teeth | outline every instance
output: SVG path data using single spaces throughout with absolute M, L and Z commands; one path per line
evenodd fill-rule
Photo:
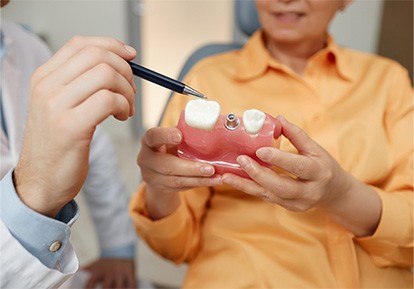
M 263 126 L 266 117 L 264 112 L 261 111 L 256 109 L 249 109 L 251 110 L 246 110 L 243 114 L 243 121 L 244 127 L 246 132 L 250 134 L 255 134 L 259 132 Z
M 207 130 L 211 130 L 214 126 L 218 119 L 220 115 L 220 105 L 215 101 L 211 101 L 200 99 L 190 100 L 187 104 L 185 110 L 185 121 L 190 127 Z

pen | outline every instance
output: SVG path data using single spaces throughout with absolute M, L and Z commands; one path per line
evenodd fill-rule
M 176 92 L 183 94 L 197 97 L 202 98 L 207 98 L 203 94 L 192 88 L 188 86 L 183 83 L 166 76 L 154 71 L 132 62 L 128 62 L 131 67 L 133 74 L 139 77 L 159 85 Z

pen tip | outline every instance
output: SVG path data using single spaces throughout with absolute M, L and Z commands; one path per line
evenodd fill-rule
M 194 89 L 190 87 L 186 86 L 185 85 L 183 93 L 189 95 L 204 99 L 208 98 L 207 97 L 201 93 Z

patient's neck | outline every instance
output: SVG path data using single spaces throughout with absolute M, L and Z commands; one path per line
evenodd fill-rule
M 272 56 L 280 62 L 290 68 L 299 75 L 303 75 L 305 71 L 308 61 L 314 54 L 323 49 L 326 45 L 326 36 L 316 40 L 299 42 L 297 43 L 282 43 L 273 41 L 269 41 L 265 39 L 266 46 Z

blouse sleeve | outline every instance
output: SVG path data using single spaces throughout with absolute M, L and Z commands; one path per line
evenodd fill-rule
M 393 71 L 394 81 L 390 91 L 389 99 L 386 112 L 384 116 L 384 125 L 387 132 L 393 158 L 391 171 L 381 188 L 373 187 L 379 193 L 382 203 L 382 213 L 379 225 L 376 231 L 372 236 L 361 238 L 356 238 L 357 243 L 371 255 L 375 263 L 380 266 L 390 266 L 413 267 L 413 226 L 413 90 L 407 72 L 398 66 L 397 70 Z

